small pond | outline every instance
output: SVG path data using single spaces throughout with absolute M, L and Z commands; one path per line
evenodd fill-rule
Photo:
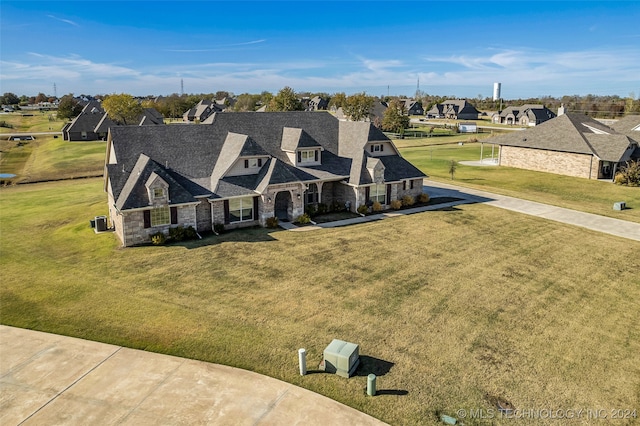
M 15 174 L 5 173 L 0 173 L 0 179 L 4 179 L 13 178 L 17 176 Z

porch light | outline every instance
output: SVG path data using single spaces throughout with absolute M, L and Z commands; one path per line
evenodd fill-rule
M 268 204 L 269 203 L 273 202 L 272 201 L 272 200 L 269 196 L 267 199 Z
M 299 192 L 297 195 L 297 199 L 300 199 L 301 198 L 301 194 Z

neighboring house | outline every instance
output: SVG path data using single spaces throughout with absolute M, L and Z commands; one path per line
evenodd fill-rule
M 326 99 L 322 98 L 319 96 L 315 96 L 309 100 L 307 108 L 306 107 L 307 111 L 314 111 L 327 110 L 328 106 L 328 102 Z
M 500 145 L 499 165 L 591 179 L 613 179 L 618 168 L 627 161 L 640 157 L 640 151 L 637 141 L 585 115 L 572 113 L 567 113 L 531 128 L 524 130 L 486 139 L 482 142 Z M 640 120 L 636 120 L 635 125 L 640 127 Z
M 388 106 L 386 102 L 379 101 L 375 101 L 371 110 L 368 117 L 361 121 L 377 123 L 381 123 L 382 119 L 384 118 L 384 114 Z M 336 111 L 335 115 L 338 119 L 342 121 L 347 121 L 351 119 L 347 116 L 346 116 L 342 107 L 339 107 Z
M 210 100 L 203 99 L 195 106 L 187 111 L 183 115 L 183 121 L 188 122 L 202 122 L 206 120 L 210 115 L 216 112 L 220 112 L 225 108 L 217 103 L 217 102 Z
M 476 120 L 479 118 L 480 112 L 472 105 L 464 99 L 458 99 L 454 100 L 448 100 L 439 104 L 434 105 L 431 109 L 426 112 L 427 118 L 441 118 L 465 120 Z
M 421 103 L 417 101 L 410 99 L 401 99 L 400 101 L 403 103 L 408 115 L 424 115 L 424 110 Z
M 120 125 L 110 119 L 98 101 L 93 100 L 87 103 L 80 114 L 62 128 L 63 139 L 69 141 L 85 141 L 106 140 L 109 128 Z M 145 108 L 140 116 L 136 118 L 135 125 L 152 125 L 163 124 L 163 116 L 156 110 L 152 108 Z
M 267 219 L 275 216 L 284 221 L 294 221 L 310 204 L 341 205 L 354 212 L 361 205 L 377 201 L 385 205 L 406 195 L 417 196 L 422 193 L 422 182 L 425 175 L 400 155 L 392 141 L 370 123 L 340 121 L 328 113 L 289 112 L 239 113 L 215 114 L 212 123 L 195 126 L 111 127 L 109 134 L 105 172 L 105 189 L 107 193 L 110 222 L 124 246 L 146 243 L 152 234 L 177 226 L 191 226 L 199 232 L 211 231 L 217 223 L 228 229 L 265 224 Z
M 106 114 L 99 101 L 92 100 L 87 102 L 79 115 L 74 118 L 71 122 L 66 124 L 62 129 L 63 135 L 63 139 L 69 141 L 93 141 L 102 139 L 100 134 L 96 133 L 96 129 L 106 115 Z
M 492 115 L 492 122 L 496 124 L 507 124 L 533 127 L 551 119 L 556 117 L 556 114 L 543 105 L 533 104 L 526 104 L 521 106 L 511 106 L 498 113 Z

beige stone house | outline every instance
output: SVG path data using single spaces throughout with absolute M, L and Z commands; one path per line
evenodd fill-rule
M 613 179 L 618 168 L 628 160 L 640 158 L 639 137 L 635 137 L 631 130 L 627 134 L 621 133 L 585 115 L 571 113 L 567 113 L 528 129 L 486 139 L 482 142 L 499 145 L 499 165 L 591 179 Z M 640 116 L 635 116 L 624 123 L 635 122 L 636 127 L 640 125 Z M 631 123 L 624 128 L 635 128 Z
M 294 221 L 310 205 L 343 206 L 352 211 L 361 205 L 377 201 L 386 206 L 405 195 L 417 196 L 422 193 L 422 181 L 425 175 L 401 156 L 392 141 L 369 122 L 342 122 L 326 112 L 286 112 L 258 113 L 246 112 L 215 114 L 210 124 L 137 127 L 129 126 L 112 128 L 108 138 L 105 174 L 105 187 L 108 197 L 110 223 L 125 247 L 148 242 L 153 233 L 166 232 L 173 226 L 192 226 L 199 232 L 211 231 L 217 223 L 228 229 L 265 224 L 267 219 L 275 216 L 284 221 Z

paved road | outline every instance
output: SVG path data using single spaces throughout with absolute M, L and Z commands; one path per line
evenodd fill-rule
M 200 424 L 231 425 L 363 425 L 380 426 L 385 424 L 376 419 L 321 395 L 278 380 L 247 371 L 220 365 L 125 348 L 117 346 L 0 325 L 0 424 L 4 426 L 23 425 L 192 425 Z M 292 355 L 292 369 L 297 370 L 297 352 Z M 357 380 L 361 378 L 344 379 L 336 376 L 336 380 Z
M 633 240 L 640 241 L 640 223 L 626 221 L 554 206 L 550 205 L 492 193 L 429 180 L 425 180 L 424 190 L 433 198 L 444 196 L 462 198 L 469 202 L 479 202 L 496 207 L 501 208 L 581 227 Z

